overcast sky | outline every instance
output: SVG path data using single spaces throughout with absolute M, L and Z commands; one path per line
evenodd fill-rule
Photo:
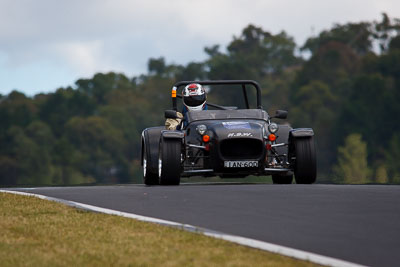
M 147 59 L 163 56 L 168 63 L 185 64 L 190 61 L 200 61 L 205 59 L 204 47 L 218 44 L 224 47 L 232 40 L 233 36 L 239 36 L 243 28 L 251 23 L 275 34 L 284 30 L 300 45 L 309 37 L 331 27 L 335 23 L 341 23 L 380 20 L 382 11 L 393 17 L 400 18 L 400 0 L 259 0 L 203 0 L 199 1 L 185 0 L 82 0 L 0 0 L 0 94 L 7 94 L 14 89 L 33 95 L 40 92 L 49 92 L 61 87 L 72 85 L 78 78 L 90 78 L 94 73 L 113 71 L 122 72 L 130 77 L 147 72 Z

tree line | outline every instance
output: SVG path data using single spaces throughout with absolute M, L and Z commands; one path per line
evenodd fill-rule
M 285 31 L 273 34 L 261 28 L 250 24 L 223 49 L 216 45 L 203 48 L 208 57 L 202 62 L 190 62 L 185 65 L 167 63 L 163 57 L 148 59 L 148 73 L 133 77 L 120 73 L 98 73 L 89 79 L 78 79 L 74 86 L 58 89 L 54 92 L 29 97 L 16 90 L 0 97 L 0 185 L 63 185 L 101 183 L 141 183 L 140 150 L 140 135 L 143 128 L 164 124 L 163 111 L 170 108 L 170 88 L 178 80 L 225 79 L 252 79 L 258 81 L 262 88 L 262 100 L 264 108 L 272 115 L 277 108 L 289 110 L 288 120 L 293 127 L 312 127 L 316 134 L 319 181 L 343 183 L 400 183 L 400 104 L 400 21 L 383 14 L 380 21 L 338 24 L 307 39 L 303 46 L 298 46 Z M 222 89 L 209 96 L 213 102 L 232 105 L 236 100 L 235 96 Z

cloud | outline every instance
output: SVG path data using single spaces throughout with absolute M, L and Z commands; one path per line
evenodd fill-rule
M 204 47 L 219 44 L 224 47 L 231 41 L 233 36 L 239 36 L 242 29 L 250 23 L 260 26 L 265 30 L 275 33 L 285 30 L 300 45 L 312 34 L 331 27 L 334 22 L 344 23 L 354 21 L 380 19 L 381 11 L 388 11 L 390 16 L 400 17 L 400 2 L 396 0 L 352 0 L 320 1 L 316 0 L 292 1 L 254 0 L 250 2 L 242 0 L 172 0 L 168 1 L 156 0 L 141 1 L 137 0 L 87 0 L 83 1 L 73 0 L 65 1 L 43 0 L 1 0 L 0 5 L 0 71 L 14 72 L 14 78 L 19 70 L 22 76 L 29 72 L 23 68 L 33 69 L 36 63 L 38 67 L 45 62 L 49 66 L 56 66 L 60 78 L 69 76 L 71 85 L 76 78 L 93 75 L 96 71 L 115 71 L 124 72 L 131 76 L 146 72 L 148 58 L 164 56 L 168 62 L 184 64 L 190 61 L 205 60 Z M 31 84 L 23 84 L 22 80 L 10 81 L 6 84 L 13 84 L 17 87 L 27 88 Z M 59 83 L 64 85 L 66 80 Z
M 89 75 L 94 72 L 99 72 L 103 70 L 107 67 L 106 62 L 102 61 L 103 50 L 102 52 L 103 45 L 102 42 L 98 40 L 82 42 L 68 42 L 55 45 L 53 49 L 57 54 L 61 55 L 64 62 L 84 75 Z

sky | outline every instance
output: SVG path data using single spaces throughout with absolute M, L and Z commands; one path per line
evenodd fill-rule
M 183 64 L 206 59 L 204 48 L 218 44 L 223 48 L 250 23 L 274 34 L 284 31 L 295 39 L 297 45 L 302 45 L 308 37 L 315 36 L 321 31 L 331 28 L 335 23 L 341 23 L 380 20 L 382 12 L 386 12 L 391 18 L 400 18 L 400 0 L 264 0 L 204 0 L 200 1 L 188 0 L 82 0 L 0 0 L 0 94 L 6 95 L 15 89 L 30 96 L 42 92 L 51 92 L 61 87 L 73 86 L 77 79 L 90 77 L 99 72 L 121 72 L 130 77 L 147 73 L 147 59 L 164 57 L 167 63 Z

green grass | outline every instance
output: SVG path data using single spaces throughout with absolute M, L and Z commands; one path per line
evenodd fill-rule
M 313 264 L 255 249 L 249 248 L 232 243 L 172 228 L 121 217 L 84 211 L 53 202 L 31 197 L 10 194 L 0 193 L 0 266 L 7 266 L 175 266 L 316 266 Z

